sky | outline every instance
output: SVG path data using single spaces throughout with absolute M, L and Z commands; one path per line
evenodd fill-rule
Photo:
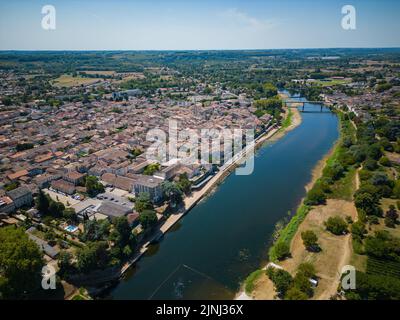
M 358 47 L 400 47 L 400 1 L 396 0 L 240 0 L 235 1 L 217 0 L 94 0 L 0 0 L 0 50 L 199 50 L 222 49 L 260 49 Z M 356 10 L 356 30 L 346 30 L 342 28 L 342 9 L 343 5 L 352 5 Z M 55 30 L 46 30 L 42 28 L 42 8 L 46 5 L 52 5 L 56 11 Z

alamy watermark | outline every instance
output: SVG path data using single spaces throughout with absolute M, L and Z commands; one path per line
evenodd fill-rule
M 356 28 L 356 10 L 354 6 L 352 5 L 346 5 L 344 6 L 343 6 L 341 11 L 344 16 L 343 16 L 341 21 L 341 25 L 344 30 L 355 30 Z
M 55 30 L 56 28 L 56 10 L 54 6 L 52 5 L 46 5 L 44 6 L 43 6 L 41 11 L 42 15 L 45 15 L 42 17 L 41 24 L 42 28 L 47 31 L 50 30 Z
M 55 290 L 56 288 L 56 272 L 54 267 L 50 265 L 44 265 L 42 269 L 42 279 L 41 283 L 42 287 L 44 290 L 48 290 L 50 289 Z
M 354 266 L 348 265 L 344 265 L 341 271 L 342 278 L 341 279 L 341 288 L 344 290 L 355 290 L 356 288 L 356 270 Z
M 234 163 L 241 165 L 236 168 L 236 175 L 250 175 L 254 169 L 254 160 L 255 138 L 254 129 L 243 129 L 239 128 L 231 129 L 216 129 L 212 128 L 194 129 L 186 129 L 178 130 L 178 121 L 170 119 L 168 122 L 169 127 L 168 133 L 160 129 L 152 129 L 147 132 L 146 140 L 152 143 L 146 152 L 146 156 L 147 160 L 161 163 L 173 160 L 179 160 L 182 164 L 189 165 L 199 164 L 202 165 L 217 165 L 224 169 Z

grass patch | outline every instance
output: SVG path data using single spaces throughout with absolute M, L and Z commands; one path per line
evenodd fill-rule
M 53 85 L 57 87 L 65 87 L 67 88 L 76 86 L 92 84 L 98 82 L 99 80 L 100 79 L 92 78 L 86 78 L 79 76 L 74 77 L 70 75 L 64 74 L 59 77 L 52 82 L 52 86 Z
M 347 79 L 330 79 L 325 81 L 319 80 L 317 80 L 313 83 L 319 86 L 325 87 L 329 86 L 342 85 L 347 84 L 351 82 L 351 80 Z
M 277 243 L 282 242 L 283 242 L 290 246 L 291 241 L 293 238 L 298 228 L 302 221 L 303 221 L 310 210 L 310 207 L 306 205 L 302 204 L 297 210 L 296 213 L 292 218 L 285 228 L 283 228 L 279 235 L 279 237 L 277 240 L 270 249 L 269 252 L 269 258 L 271 261 L 275 261 L 279 259 L 277 259 L 277 255 L 275 249 Z
M 72 299 L 73 300 L 87 300 L 85 297 L 79 294 L 75 295 Z
M 292 122 L 293 112 L 289 107 L 288 110 L 288 114 L 287 116 L 282 123 L 282 129 L 284 129 L 288 128 L 291 124 Z
M 328 196 L 329 198 L 336 199 L 341 199 L 351 201 L 353 198 L 353 194 L 355 190 L 355 182 L 356 168 L 352 167 L 346 171 L 345 176 L 335 182 L 331 187 L 331 191 L 332 191 Z
M 250 294 L 254 291 L 255 287 L 255 281 L 261 277 L 265 272 L 265 270 L 257 270 L 253 272 L 246 278 L 244 287 L 246 294 Z

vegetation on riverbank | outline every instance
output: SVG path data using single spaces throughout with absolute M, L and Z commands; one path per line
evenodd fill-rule
M 251 273 L 245 280 L 244 285 L 244 289 L 246 294 L 250 294 L 254 289 L 256 280 L 260 278 L 265 272 L 265 270 L 260 269 Z
M 269 250 L 269 259 L 272 261 L 276 261 L 281 259 L 287 256 L 290 252 L 290 244 L 299 226 L 306 216 L 310 209 L 310 207 L 302 203 L 298 209 L 297 209 L 296 213 L 292 218 L 288 224 L 279 232 L 279 237 L 274 243 Z

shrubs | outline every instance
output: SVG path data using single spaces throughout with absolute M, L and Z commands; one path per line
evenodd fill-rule
M 391 162 L 387 157 L 383 156 L 379 161 L 379 162 L 382 166 L 389 167 L 391 166 Z
M 282 297 L 284 297 L 289 288 L 291 287 L 293 283 L 293 279 L 291 275 L 286 271 L 282 269 L 274 269 L 270 267 L 270 268 L 267 269 L 267 274 L 268 276 L 274 284 L 276 292 Z
M 365 243 L 365 251 L 367 255 L 372 256 L 379 259 L 384 259 L 396 261 L 400 261 L 400 239 L 392 237 L 387 231 L 377 231 L 374 236 L 370 236 L 366 238 Z
M 308 249 L 306 250 L 312 251 L 318 248 L 318 242 L 317 244 L 318 239 L 317 235 L 312 231 L 310 230 L 308 230 L 301 233 L 301 237 L 303 241 L 304 246 Z
M 336 217 L 331 217 L 325 222 L 324 223 L 325 225 L 327 230 L 336 235 L 342 235 L 346 233 L 347 233 L 347 224 L 345 220 L 338 216 L 334 216 Z
M 391 228 L 395 228 L 397 221 L 397 220 L 399 216 L 396 209 L 395 209 L 394 205 L 390 205 L 389 209 L 386 213 L 385 218 L 385 224 L 386 226 Z
M 267 275 L 271 280 L 274 284 L 276 291 L 280 297 L 289 300 L 305 300 L 309 298 L 313 295 L 313 289 L 309 278 L 314 278 L 316 273 L 315 269 L 313 265 L 309 263 L 304 263 L 299 265 L 297 272 L 294 278 L 286 271 L 282 269 L 276 269 L 269 267 L 266 272 Z
M 301 291 L 300 289 L 296 287 L 292 287 L 287 291 L 285 299 L 288 300 L 307 300 L 308 298 L 307 294 Z
M 306 198 L 304 202 L 307 205 L 318 205 L 325 204 L 326 200 L 326 195 L 322 189 L 321 187 L 316 185 L 316 186 L 309 191 Z
M 378 189 L 374 186 L 370 184 L 365 184 L 358 190 L 356 192 L 354 196 L 354 202 L 356 207 L 359 211 L 359 213 L 361 209 L 367 215 L 372 215 L 381 216 L 381 209 L 379 203 L 380 197 L 378 193 Z
M 351 232 L 354 238 L 362 239 L 367 232 L 366 228 L 364 223 L 360 221 L 357 221 L 351 225 Z
M 290 249 L 289 245 L 285 242 L 283 241 L 279 241 L 274 245 L 274 249 L 276 257 L 278 260 L 282 260 L 288 256 L 290 255 Z

